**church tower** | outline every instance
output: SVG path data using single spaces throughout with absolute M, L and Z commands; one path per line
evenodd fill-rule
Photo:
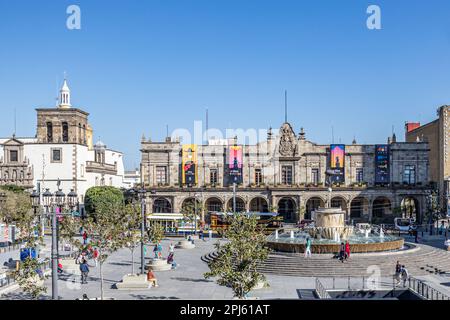
M 60 91 L 59 104 L 59 108 L 65 109 L 70 108 L 71 108 L 70 97 L 70 90 L 67 84 L 67 80 L 65 79 L 62 87 Z
M 37 113 L 37 138 L 39 143 L 67 143 L 85 145 L 92 148 L 92 129 L 88 122 L 88 113 L 82 110 L 72 107 L 71 102 L 71 92 L 66 78 L 64 81 L 59 93 L 59 102 L 56 108 L 40 108 L 36 109 Z

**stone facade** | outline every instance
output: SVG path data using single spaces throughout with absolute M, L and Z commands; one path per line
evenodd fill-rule
M 410 129 L 410 124 L 406 122 L 405 141 L 412 142 L 422 141 L 429 143 L 430 155 L 430 180 L 437 185 L 439 192 L 441 205 L 444 208 L 448 206 L 448 210 L 450 213 L 450 160 L 449 156 L 450 146 L 450 106 L 442 106 L 437 110 L 438 119 L 421 126 L 414 126 Z
M 330 202 L 327 180 L 327 171 L 330 167 L 330 145 L 319 145 L 306 140 L 303 129 L 297 136 L 289 123 L 284 123 L 276 136 L 269 131 L 266 140 L 253 145 L 243 145 L 242 183 L 237 186 L 237 211 L 277 211 L 284 216 L 286 221 L 294 222 L 310 216 L 311 211 L 319 206 L 327 206 L 342 207 L 347 213 L 347 220 L 368 221 L 374 217 L 389 220 L 396 211 L 403 210 L 404 215 L 411 215 L 420 220 L 426 208 L 426 197 L 430 189 L 429 180 L 429 150 L 427 142 L 400 143 L 394 142 L 389 143 L 389 183 L 381 185 L 375 183 L 375 145 L 359 145 L 355 143 L 345 146 L 345 182 L 333 186 Z M 182 144 L 169 138 L 164 142 L 154 142 L 143 139 L 141 143 L 141 173 L 143 183 L 148 191 L 147 202 L 147 213 L 164 212 L 183 212 L 183 204 L 196 198 L 204 208 L 203 218 L 208 221 L 208 212 L 219 211 L 233 211 L 233 189 L 227 178 L 227 149 L 236 143 L 232 139 L 221 144 L 211 141 L 206 145 L 197 145 L 197 183 L 193 185 L 182 185 L 181 178 Z M 408 212 L 405 206 L 405 199 L 409 199 L 414 208 Z M 409 170 L 409 181 L 405 184 L 405 170 Z

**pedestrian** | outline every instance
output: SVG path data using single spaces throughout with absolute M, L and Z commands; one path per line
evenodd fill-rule
M 402 268 L 402 267 L 398 260 L 395 268 L 395 279 L 397 282 L 396 286 L 400 284 Z
M 93 252 L 93 258 L 95 265 L 96 268 L 97 266 L 98 261 L 99 253 L 97 249 L 96 247 Z
M 157 280 L 156 276 L 155 275 L 152 270 L 149 270 L 147 274 L 147 281 L 151 283 L 153 287 L 158 287 Z
M 173 243 L 170 243 L 169 250 L 169 254 L 172 253 L 174 253 L 174 249 L 175 247 Z
M 305 247 L 305 258 L 309 257 L 307 256 L 311 257 L 311 239 L 308 237 L 307 236 Z
M 163 251 L 161 243 L 159 242 L 157 246 L 158 254 L 158 258 L 161 259 L 162 259 L 162 249 Z
M 83 237 L 82 235 L 84 245 L 88 244 L 87 243 L 87 233 L 85 230 L 83 233 Z
M 87 284 L 87 279 L 89 272 L 89 267 L 86 260 L 84 258 L 81 264 L 80 263 L 81 279 L 81 283 L 83 284 Z
M 350 258 L 350 247 L 349 242 L 347 239 L 345 246 L 345 258 L 346 260 Z
M 342 242 L 341 242 L 339 254 L 339 260 L 343 263 L 344 263 L 345 253 L 345 244 Z
M 172 264 L 174 259 L 174 254 L 175 253 L 171 252 L 168 257 L 167 260 L 167 262 L 168 264 Z
M 439 229 L 439 235 L 443 235 L 445 232 L 445 222 L 443 221 L 442 220 L 441 225 Z
M 405 266 L 403 265 L 402 264 L 401 278 L 403 281 L 403 286 L 406 287 L 406 283 L 409 278 L 409 273 Z
M 208 234 L 209 232 L 209 240 L 213 240 L 212 239 L 213 232 L 212 229 L 209 229 Z
M 61 259 L 58 259 L 58 263 L 57 267 L 58 267 L 57 269 L 58 273 L 63 273 L 63 266 L 61 262 Z
M 415 231 L 414 229 L 415 243 L 419 243 L 418 232 L 417 228 Z

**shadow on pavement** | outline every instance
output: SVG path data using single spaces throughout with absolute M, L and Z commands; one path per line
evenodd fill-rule
M 172 277 L 171 279 L 180 281 L 191 282 L 199 282 L 210 283 L 215 281 L 204 279 L 196 279 L 190 278 L 176 277 Z

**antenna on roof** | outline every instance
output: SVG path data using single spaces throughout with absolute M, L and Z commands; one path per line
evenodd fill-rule
M 16 136 L 17 128 L 17 121 L 16 108 L 14 108 L 14 131 L 13 135 L 14 137 Z
M 287 98 L 287 90 L 285 90 L 285 123 L 289 122 L 288 121 L 288 113 Z

